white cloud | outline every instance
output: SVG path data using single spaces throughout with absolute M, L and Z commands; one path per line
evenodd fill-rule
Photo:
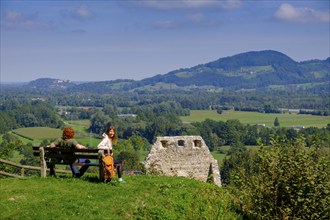
M 203 13 L 192 13 L 194 14 L 190 14 L 186 15 L 186 18 L 191 21 L 197 23 L 202 22 L 206 19 Z
M 80 5 L 73 13 L 73 16 L 80 19 L 88 19 L 94 16 L 94 14 L 90 9 L 88 6 L 83 4 L 84 5 Z
M 134 4 L 140 6 L 148 8 L 152 8 L 161 10 L 180 9 L 196 9 L 213 8 L 217 8 L 221 9 L 228 10 L 240 7 L 242 1 L 240 0 L 139 0 L 141 1 L 136 1 L 130 2 L 130 4 Z
M 280 20 L 296 23 L 308 23 L 325 22 L 329 22 L 330 20 L 330 11 L 321 11 L 310 8 L 304 7 L 306 8 L 296 8 L 289 4 L 282 4 L 274 14 L 275 17 Z
M 164 20 L 162 21 L 158 21 L 154 22 L 153 26 L 156 28 L 160 28 L 164 29 L 173 28 L 177 27 L 177 23 L 174 21 L 168 20 Z
M 220 23 L 215 20 L 211 20 L 206 18 L 205 17 L 202 13 L 197 13 L 195 14 L 189 14 L 185 16 L 185 19 L 179 21 L 171 20 L 158 20 L 151 25 L 155 28 L 166 29 L 183 29 L 191 27 L 214 27 L 219 25 Z
M 197 27 L 215 27 L 221 24 L 218 20 L 213 19 L 206 16 L 205 15 L 205 14 L 199 12 L 197 13 L 190 13 L 186 15 L 185 16 L 185 20 L 184 25 L 187 26 L 191 25 Z
M 243 0 L 128 0 L 126 1 L 120 1 L 119 5 L 135 10 L 142 8 L 152 10 L 156 10 L 168 12 L 169 10 L 176 11 L 180 10 L 181 13 L 176 17 L 172 19 L 164 20 L 157 20 L 151 25 L 155 28 L 162 28 L 167 29 L 176 28 L 199 27 L 213 27 L 219 25 L 220 22 L 211 17 L 216 13 L 209 14 L 210 11 L 217 12 L 237 9 L 243 6 Z
M 94 13 L 87 5 L 83 4 L 74 10 L 70 10 L 64 9 L 60 11 L 61 16 L 66 17 L 70 17 L 81 21 L 83 20 L 87 20 L 92 18 L 96 15 Z
M 2 16 L 3 18 L 0 26 L 6 29 L 15 29 L 36 30 L 43 30 L 50 29 L 51 25 L 48 23 L 37 21 L 38 15 L 37 13 L 31 14 L 26 14 L 18 11 L 12 10 L 5 10 L 3 15 Z
M 23 21 L 27 19 L 27 16 L 20 12 L 12 10 L 6 10 L 4 14 L 4 19 L 9 22 L 18 22 Z
M 83 34 L 87 33 L 87 31 L 83 29 L 74 29 L 76 30 L 72 30 L 71 32 L 77 34 Z

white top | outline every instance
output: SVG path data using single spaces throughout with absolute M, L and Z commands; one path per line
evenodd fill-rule
M 106 150 L 112 150 L 112 142 L 110 138 L 105 133 L 102 135 L 103 137 L 102 141 L 98 144 L 97 148 L 99 149 Z

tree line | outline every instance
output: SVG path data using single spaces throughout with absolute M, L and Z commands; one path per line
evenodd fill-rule
M 287 128 L 279 127 L 271 128 L 254 125 L 242 124 L 239 120 L 217 121 L 206 119 L 205 121 L 188 124 L 183 124 L 179 117 L 179 115 L 189 115 L 189 109 L 183 108 L 181 104 L 174 101 L 164 101 L 160 103 L 144 102 L 144 105 L 135 105 L 129 108 L 124 108 L 108 104 L 101 108 L 91 107 L 87 108 L 69 107 L 62 109 L 58 108 L 48 101 L 33 101 L 19 102 L 9 100 L 5 105 L 1 105 L 1 110 L 0 117 L 2 122 L 0 126 L 0 130 L 2 134 L 13 129 L 24 127 L 46 126 L 56 128 L 62 128 L 64 125 L 63 120 L 89 119 L 90 123 L 89 132 L 99 135 L 103 133 L 105 128 L 109 125 L 115 125 L 118 129 L 118 138 L 127 139 L 135 135 L 143 137 L 151 144 L 154 142 L 157 136 L 198 135 L 202 136 L 211 151 L 215 150 L 224 145 L 238 146 L 251 145 L 257 145 L 258 141 L 268 146 L 271 138 L 275 136 L 284 137 L 289 139 L 293 139 L 300 135 L 305 138 L 305 142 L 309 145 L 315 139 L 321 140 L 325 146 L 329 146 L 330 140 L 329 134 L 330 126 L 326 128 L 307 128 L 297 131 L 292 128 Z M 131 113 L 127 115 L 121 113 Z M 61 112 L 61 116 L 57 113 Z

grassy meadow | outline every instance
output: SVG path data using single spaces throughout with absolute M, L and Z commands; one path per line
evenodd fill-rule
M 220 168 L 223 160 L 223 159 L 227 157 L 227 155 L 223 153 L 215 152 L 216 151 L 212 152 L 211 153 L 215 160 L 216 159 L 218 161 L 218 165 Z
M 36 176 L 23 179 L 6 178 L 0 179 L 1 190 L 0 199 L 1 208 L 0 219 L 224 219 L 243 219 L 234 209 L 238 208 L 236 207 L 231 196 L 225 189 L 212 184 L 186 178 L 174 177 L 139 175 L 134 175 L 126 176 L 126 184 L 119 184 L 118 182 L 110 183 L 99 183 L 94 175 L 86 175 L 79 179 L 72 178 L 68 175 L 61 175 L 63 176 L 42 178 Z
M 26 128 L 20 128 L 12 131 L 13 134 L 16 134 L 19 139 L 24 143 L 32 142 L 34 145 L 38 145 L 44 140 L 53 140 L 62 136 L 62 130 L 53 128 L 45 127 L 30 127 Z M 66 121 L 65 124 L 74 128 L 75 132 L 75 139 L 80 143 L 86 146 L 91 147 L 96 147 L 100 140 L 99 138 L 95 138 L 94 135 L 90 135 L 87 130 L 90 124 L 89 120 L 76 120 L 72 121 Z
M 258 124 L 264 124 L 269 127 L 273 127 L 275 118 L 277 117 L 280 123 L 280 127 L 304 126 L 307 127 L 319 127 L 317 128 L 326 127 L 330 122 L 330 116 L 319 116 L 300 114 L 291 113 L 279 114 L 269 114 L 254 112 L 232 111 L 234 110 L 225 111 L 221 114 L 219 114 L 214 110 L 190 110 L 191 114 L 188 116 L 180 116 L 181 120 L 186 123 L 195 122 L 201 122 L 207 119 L 218 121 L 226 121 L 232 119 L 238 119 L 241 123 L 253 125 Z
M 88 120 L 71 120 L 69 121 L 65 121 L 65 124 L 72 127 L 75 131 L 79 133 L 79 132 L 84 133 L 89 132 L 87 131 L 90 126 L 90 121 Z
M 35 140 L 52 139 L 56 138 L 61 136 L 62 132 L 60 129 L 51 128 L 47 127 L 32 127 L 34 128 L 29 127 L 27 128 L 20 128 L 13 131 L 16 134 L 24 138 L 25 137 Z

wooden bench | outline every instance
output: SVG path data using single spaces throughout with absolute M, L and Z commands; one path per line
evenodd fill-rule
M 90 166 L 99 166 L 99 177 L 102 182 L 104 179 L 102 161 L 102 152 L 98 149 L 80 149 L 58 148 L 53 148 L 41 146 L 33 146 L 33 152 L 34 156 L 38 156 L 40 158 L 41 172 L 41 177 L 46 177 L 47 170 L 47 166 L 50 167 L 54 167 L 55 164 L 80 166 L 83 166 L 87 164 Z M 81 163 L 75 162 L 79 159 L 92 159 L 97 160 L 97 162 L 85 163 Z M 55 175 L 55 169 L 53 168 L 50 173 L 50 175 Z

